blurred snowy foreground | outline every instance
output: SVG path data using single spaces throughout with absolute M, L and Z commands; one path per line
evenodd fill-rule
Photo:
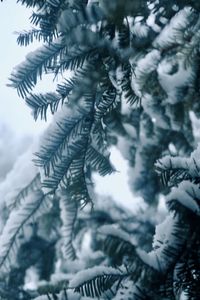
M 8 203 L 12 199 L 14 195 L 30 182 L 37 172 L 37 169 L 32 161 L 34 156 L 33 153 L 38 150 L 38 137 L 31 138 L 26 136 L 22 137 L 15 137 L 9 129 L 2 127 L 1 132 L 6 134 L 2 134 L 0 140 L 1 165 L 0 180 L 0 190 L 1 208 L 5 200 Z M 97 195 L 105 197 L 105 196 L 113 198 L 117 203 L 129 209 L 134 212 L 143 206 L 143 199 L 133 195 L 130 189 L 128 176 L 129 170 L 128 161 L 123 158 L 119 151 L 114 147 L 112 146 L 110 159 L 116 170 L 113 174 L 102 177 L 96 173 L 93 176 L 93 181 L 95 184 L 95 191 Z M 6 144 L 10 147 L 5 146 Z

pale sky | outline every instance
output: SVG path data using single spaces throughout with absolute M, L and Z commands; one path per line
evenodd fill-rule
M 8 78 L 14 66 L 20 63 L 24 60 L 26 54 L 38 47 L 35 43 L 28 47 L 21 47 L 17 45 L 16 40 L 17 36 L 13 33 L 17 31 L 17 32 L 30 29 L 29 17 L 32 11 L 23 6 L 15 3 L 15 0 L 5 0 L 0 3 L 0 35 L 1 39 L 0 62 L 0 122 L 8 124 L 15 131 L 17 135 L 30 134 L 37 135 L 45 127 L 45 123 L 40 121 L 35 122 L 30 114 L 31 110 L 24 103 L 23 99 L 19 98 L 16 91 L 12 88 L 5 86 L 8 82 Z M 48 84 L 47 79 L 44 83 Z
M 1 44 L 0 67 L 0 127 L 7 125 L 14 133 L 17 136 L 22 137 L 26 135 L 37 137 L 44 129 L 48 125 L 43 121 L 39 121 L 35 122 L 32 117 L 29 108 L 25 105 L 24 100 L 18 97 L 16 90 L 6 86 L 8 82 L 8 77 L 12 70 L 12 68 L 24 60 L 26 54 L 38 47 L 37 43 L 28 47 L 19 47 L 16 42 L 17 35 L 12 34 L 15 32 L 30 29 L 29 17 L 31 13 L 27 8 L 15 3 L 15 0 L 4 0 L 4 2 L 0 2 L 0 28 Z M 119 172 L 109 176 L 103 177 L 96 175 L 94 176 L 96 183 L 96 192 L 101 195 L 106 195 L 111 196 L 118 202 L 120 202 L 127 207 L 135 210 L 135 205 L 144 202 L 140 198 L 133 196 L 128 185 L 128 162 L 124 160 L 119 151 L 114 147 L 111 153 L 111 159 L 115 167 Z M 48 78 L 43 80 L 38 90 L 51 91 L 53 86 L 52 83 L 52 79 L 48 80 Z

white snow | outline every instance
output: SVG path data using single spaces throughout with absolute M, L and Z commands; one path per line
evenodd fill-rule
M 156 253 L 152 251 L 153 252 L 148 253 L 145 251 L 141 249 L 136 249 L 136 251 L 141 260 L 147 265 L 155 269 L 156 270 L 161 271 L 162 269 L 160 268 L 160 264 L 158 259 Z
M 186 29 L 188 25 L 188 18 L 191 14 L 192 13 L 190 8 L 188 7 L 179 12 L 171 19 L 170 23 L 166 25 L 159 35 L 155 40 L 153 44 L 154 47 L 157 48 L 162 48 L 169 47 L 175 43 L 181 42 L 178 39 L 178 30 L 183 29 L 183 33 L 184 32 L 184 28 Z
M 35 300 L 47 300 L 47 299 L 46 295 L 43 295 L 36 297 Z
M 132 77 L 132 86 L 134 90 L 139 97 L 143 96 L 143 91 L 141 86 L 141 82 L 143 82 L 144 84 L 145 77 L 152 72 L 157 69 L 157 67 L 161 59 L 160 51 L 155 49 L 150 52 L 144 57 L 140 59 L 139 60 L 135 69 L 134 74 Z
M 179 187 L 173 187 L 170 193 L 167 195 L 166 200 L 168 202 L 175 200 L 182 204 L 184 206 L 192 211 L 199 216 L 200 216 L 200 200 L 199 202 L 200 196 L 200 190 L 198 186 L 198 185 L 192 183 L 192 182 L 187 181 L 183 181 L 177 186 Z
M 71 256 L 70 258 L 71 252 L 74 256 L 74 250 L 72 241 L 73 239 L 74 222 L 75 222 L 77 215 L 77 204 L 66 195 L 64 192 L 60 199 L 59 203 L 60 205 L 60 209 L 61 213 L 60 213 L 62 224 L 61 230 L 62 238 L 62 248 L 61 248 L 63 255 L 64 259 L 67 260 L 71 258 Z M 69 254 L 70 251 L 70 255 Z
M 36 268 L 37 267 L 32 266 L 26 270 L 25 279 L 24 289 L 27 290 L 36 290 L 38 285 L 39 280 L 39 276 L 38 271 Z
M 136 23 L 132 26 L 130 28 L 131 33 L 136 35 L 138 37 L 143 38 L 141 37 L 146 37 L 148 35 L 149 27 L 145 24 L 143 24 L 139 22 L 134 22 Z
M 79 272 L 78 272 L 70 282 L 69 285 L 70 288 L 74 288 L 79 286 L 83 284 L 87 281 L 91 280 L 97 276 L 110 275 L 112 274 L 117 275 L 122 275 L 123 273 L 117 269 L 111 267 L 101 266 L 94 266 L 96 267 L 86 269 Z
M 195 112 L 191 111 L 190 112 L 190 117 L 192 124 L 193 129 L 193 133 L 195 140 L 195 141 L 197 144 L 200 143 L 200 129 L 199 131 L 200 125 L 200 120 L 195 114 Z
M 189 158 L 185 157 L 178 157 L 180 156 L 174 157 L 167 155 L 162 158 L 155 163 L 155 166 L 162 169 L 163 170 L 184 170 L 188 172 L 193 178 L 198 177 L 200 174 L 200 158 L 199 160 L 200 154 L 200 144 L 199 144 L 196 150 L 194 150 Z
M 135 238 L 131 235 L 119 228 L 119 226 L 115 225 L 103 225 L 105 226 L 101 226 L 98 230 L 99 233 L 104 235 L 108 235 L 115 236 L 122 239 L 122 240 L 126 241 L 130 243 L 134 246 L 138 245 L 137 244 L 137 242 Z
M 154 249 L 150 252 L 148 253 L 140 249 L 137 249 L 137 252 L 142 261 L 146 264 L 157 270 L 162 273 L 166 273 L 165 272 L 173 261 L 173 256 L 168 256 L 168 258 L 166 261 L 166 252 L 168 249 L 168 247 L 173 246 L 178 251 L 179 247 L 181 247 L 181 245 L 185 243 L 185 239 L 187 238 L 187 228 L 186 230 L 187 225 L 187 223 L 185 229 L 181 228 L 180 230 L 184 230 L 185 234 L 186 234 L 185 237 L 174 235 L 174 231 L 177 227 L 179 222 L 177 217 L 175 217 L 170 214 L 166 218 L 163 223 L 160 224 L 156 226 L 156 233 L 155 233 L 153 245 Z
M 168 214 L 164 220 L 164 221 L 157 225 L 155 229 L 155 234 L 153 240 L 153 249 L 155 249 L 160 248 L 163 244 L 168 242 L 168 238 L 169 234 L 172 230 L 173 220 L 173 216 L 170 214 Z
M 45 199 L 40 191 L 37 191 L 28 196 L 24 202 L 19 209 L 12 210 L 6 223 L 3 229 L 3 231 L 0 237 L 0 267 L 2 268 L 2 272 L 7 270 L 11 263 L 15 263 L 16 250 L 23 241 L 24 243 L 23 228 L 24 226 L 36 220 L 45 212 L 48 211 L 52 203 L 50 198 L 46 196 Z
M 178 61 L 177 57 L 172 57 L 174 58 L 166 58 L 162 60 L 159 64 L 157 69 L 159 81 L 162 87 L 166 92 L 168 95 L 168 99 L 165 101 L 171 104 L 174 104 L 178 102 L 182 101 L 182 99 L 179 99 L 176 94 L 177 94 L 177 89 L 184 86 L 185 85 L 192 79 L 193 72 L 191 68 L 185 69 L 183 61 L 180 58 Z M 177 71 L 173 74 L 169 74 L 172 70 L 173 66 L 177 67 Z
M 4 181 L 0 183 L 0 206 L 4 204 L 5 202 L 8 207 L 10 203 L 13 202 L 13 198 L 18 194 L 20 190 L 30 183 L 30 181 L 34 178 L 38 171 L 36 167 L 34 165 L 32 161 L 33 157 L 33 148 L 35 147 L 30 147 L 26 152 L 19 156 L 14 165 L 12 169 L 7 175 Z

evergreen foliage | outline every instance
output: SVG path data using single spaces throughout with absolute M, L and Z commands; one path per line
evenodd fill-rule
M 34 159 L 38 172 L 29 184 L 16 193 L 12 200 L 5 203 L 8 218 L 0 237 L 0 274 L 2 285 L 0 292 L 2 299 L 111 299 L 119 300 L 140 299 L 200 299 L 200 242 L 199 238 L 200 196 L 200 152 L 192 125 L 191 111 L 199 117 L 199 78 L 200 6 L 197 1 L 182 0 L 172 1 L 90 0 L 17 0 L 21 4 L 34 9 L 31 19 L 33 29 L 19 33 L 17 41 L 20 46 L 26 46 L 37 39 L 45 44 L 27 56 L 24 62 L 15 68 L 10 77 L 10 83 L 31 109 L 35 120 L 39 117 L 46 120 L 49 112 L 55 115 L 41 142 Z M 91 174 L 95 171 L 104 176 L 116 171 L 109 160 L 109 148 L 112 144 L 118 147 L 131 167 L 130 184 L 132 190 L 142 196 L 146 204 L 146 211 L 139 215 L 128 212 L 107 201 L 105 205 L 95 198 Z M 55 91 L 44 94 L 35 94 L 34 89 L 39 79 L 50 72 L 60 80 Z M 34 290 L 25 289 L 24 284 L 29 268 L 33 267 L 38 276 L 37 284 Z M 157 225 L 157 207 L 161 194 L 165 199 L 168 211 L 164 221 Z M 23 231 L 29 225 L 33 226 L 31 236 L 25 241 Z M 33 246 L 31 263 L 25 259 L 28 245 Z M 90 238 L 88 253 L 84 257 L 84 239 Z M 66 70 L 71 70 L 71 78 L 66 78 Z M 16 283 L 13 277 L 17 272 L 20 277 Z M 48 260 L 41 254 L 44 250 L 47 254 Z M 13 298 L 13 288 L 17 293 Z

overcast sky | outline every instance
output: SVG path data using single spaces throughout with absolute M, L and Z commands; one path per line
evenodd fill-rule
M 0 126 L 1 132 L 0 141 L 10 141 L 10 137 L 12 137 L 12 143 L 9 144 L 9 148 L 19 148 L 16 142 L 21 143 L 23 136 L 37 136 L 44 131 L 46 124 L 42 121 L 35 122 L 32 117 L 29 109 L 21 98 L 18 97 L 16 90 L 6 86 L 8 82 L 8 78 L 14 66 L 15 66 L 24 60 L 26 54 L 38 47 L 37 43 L 25 48 L 17 45 L 16 40 L 17 36 L 13 33 L 30 29 L 29 17 L 32 11 L 14 2 L 16 0 L 5 0 L 0 3 L 0 33 L 1 39 L 0 72 Z M 133 196 L 129 189 L 127 172 L 128 168 L 128 163 L 122 157 L 120 153 L 117 149 L 113 148 L 111 159 L 116 168 L 119 172 L 114 175 L 107 176 L 102 178 L 98 175 L 95 175 L 96 187 L 96 191 L 100 194 L 111 196 L 118 202 L 123 202 L 124 205 L 134 209 L 136 203 L 142 203 L 142 199 Z M 43 79 L 38 89 L 39 90 L 51 91 L 53 88 L 52 81 L 47 78 Z M 5 142 L 3 142 L 0 148 L 1 157 L 10 159 L 11 154 L 7 152 Z M 8 130 L 15 132 L 8 137 L 3 137 L 3 132 L 7 135 Z M 16 155 L 12 154 L 13 158 L 16 157 L 18 152 L 14 151 Z M 8 176 L 7 180 L 11 180 Z M 2 150 L 4 152 L 2 156 Z
M 1 40 L 0 61 L 0 118 L 1 124 L 4 123 L 8 124 L 15 131 L 17 135 L 31 134 L 36 135 L 45 127 L 45 122 L 35 122 L 30 114 L 30 110 L 24 103 L 23 99 L 19 98 L 16 91 L 12 88 L 5 86 L 9 82 L 8 78 L 14 66 L 20 63 L 24 60 L 26 54 L 39 46 L 35 43 L 28 47 L 21 47 L 17 45 L 16 40 L 17 36 L 14 32 L 30 29 L 29 17 L 32 11 L 23 6 L 15 3 L 15 0 L 5 0 L 0 3 L 0 36 Z M 46 81 L 47 85 L 48 81 Z

